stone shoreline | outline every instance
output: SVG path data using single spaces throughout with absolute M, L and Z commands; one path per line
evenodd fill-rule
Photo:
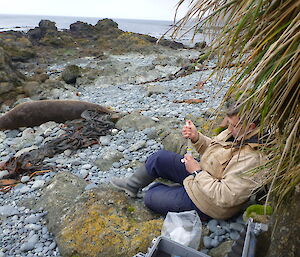
M 228 70 L 222 82 L 216 76 L 210 77 L 211 69 L 216 64 L 213 58 L 204 66 L 193 66 L 197 72 L 186 73 L 178 77 L 171 77 L 185 66 L 190 67 L 191 61 L 199 56 L 199 49 L 172 49 L 168 47 L 151 44 L 136 49 L 133 53 L 129 46 L 129 52 L 117 55 L 108 50 L 100 53 L 93 48 L 92 55 L 89 49 L 90 45 L 85 49 L 80 48 L 76 54 L 69 53 L 50 58 L 51 53 L 59 53 L 60 48 L 45 47 L 40 45 L 31 47 L 38 49 L 51 49 L 44 55 L 45 63 L 20 63 L 16 65 L 29 76 L 34 77 L 31 82 L 24 79 L 22 83 L 27 95 L 21 92 L 16 103 L 33 100 L 46 99 L 72 99 L 88 101 L 111 107 L 117 111 L 130 113 L 116 124 L 116 128 L 111 135 L 99 137 L 99 144 L 83 149 L 79 149 L 73 153 L 67 150 L 63 153 L 44 160 L 45 165 L 54 167 L 53 171 L 31 177 L 25 174 L 20 183 L 7 193 L 0 193 L 0 224 L 0 256 L 60 256 L 61 252 L 66 256 L 76 255 L 83 256 L 112 256 L 112 252 L 108 251 L 113 246 L 104 244 L 101 240 L 94 242 L 100 247 L 94 247 L 92 252 L 86 252 L 85 247 L 86 242 L 78 237 L 72 245 L 66 235 L 74 234 L 83 235 L 84 231 L 78 230 L 77 223 L 85 227 L 95 219 L 104 222 L 108 222 L 105 217 L 109 217 L 117 223 L 109 229 L 122 228 L 124 233 L 131 230 L 117 217 L 121 216 L 125 219 L 142 218 L 138 222 L 144 222 L 143 217 L 156 223 L 144 225 L 148 230 L 153 229 L 148 238 L 137 237 L 129 242 L 127 254 L 146 250 L 154 236 L 158 236 L 161 223 L 161 218 L 146 210 L 141 201 L 132 202 L 121 193 L 115 192 L 115 198 L 101 202 L 101 191 L 106 190 L 105 186 L 113 176 L 127 176 L 152 153 L 160 149 L 165 149 L 184 154 L 186 141 L 180 137 L 180 129 L 186 118 L 192 119 L 203 131 L 208 131 L 208 125 L 206 121 L 214 118 L 213 110 L 219 105 L 224 93 L 224 82 L 231 72 Z M 0 131 L 0 161 L 5 161 L 19 151 L 25 151 L 40 146 L 64 133 L 64 125 L 53 122 L 49 122 L 37 127 Z M 236 238 L 243 222 L 239 218 L 227 222 L 211 221 L 203 233 L 202 250 L 207 253 L 209 249 L 225 244 Z M 76 76 L 75 82 L 68 84 L 61 78 L 68 65 L 76 65 L 80 71 Z M 73 32 L 80 33 L 82 38 L 88 38 L 95 33 L 95 29 L 80 23 L 75 26 Z M 126 252 L 119 249 L 126 242 L 119 242 L 115 247 L 114 256 L 125 256 Z M 112 208 L 110 213 L 102 217 L 93 211 Z M 188 105 L 184 100 L 197 98 L 204 101 Z M 83 216 L 77 222 L 68 210 Z M 172 79 L 142 84 L 163 77 L 169 77 Z M 77 197 L 84 200 L 73 205 L 69 202 Z M 80 185 L 76 190 L 70 186 L 71 181 Z M 3 113 L 12 107 L 3 104 L 2 109 Z M 82 208 L 90 210 L 91 216 L 81 212 Z M 87 235 L 92 238 L 96 235 L 87 228 Z M 51 188 L 55 188 L 56 197 L 51 194 Z M 65 185 L 69 185 L 67 192 L 61 189 Z M 128 234 L 129 238 L 133 237 L 136 230 L 132 230 L 132 234 Z M 50 27 L 55 31 L 53 24 L 49 23 Z M 77 191 L 71 197 L 68 193 Z M 82 33 L 82 25 L 87 34 Z M 62 48 L 65 52 L 73 50 Z M 121 198 L 124 203 L 119 206 Z M 63 198 L 68 194 L 71 198 Z M 108 229 L 104 233 L 112 233 Z M 36 69 L 43 66 L 42 70 Z M 138 230 L 143 228 L 134 227 Z

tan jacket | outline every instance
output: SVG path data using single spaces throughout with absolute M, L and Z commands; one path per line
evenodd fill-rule
M 252 192 L 258 185 L 249 174 L 244 173 L 261 164 L 265 159 L 263 155 L 255 148 L 258 144 L 249 143 L 239 147 L 234 143 L 225 141 L 232 136 L 229 130 L 225 130 L 213 139 L 211 139 L 199 133 L 199 139 L 194 145 L 197 151 L 202 154 L 200 163 L 203 171 L 194 176 L 188 176 L 184 181 L 184 186 L 189 196 L 196 206 L 203 212 L 213 218 L 220 219 L 226 219 L 239 212 L 243 205 L 248 199 Z

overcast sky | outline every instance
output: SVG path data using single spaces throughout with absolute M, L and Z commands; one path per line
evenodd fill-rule
M 117 18 L 140 19 L 165 20 L 173 20 L 175 12 L 175 7 L 178 1 L 179 0 L 1 0 L 0 14 L 23 14 L 46 15 L 69 16 L 97 17 L 104 18 Z M 186 0 L 187 4 L 179 11 L 179 18 L 186 12 L 189 0 Z

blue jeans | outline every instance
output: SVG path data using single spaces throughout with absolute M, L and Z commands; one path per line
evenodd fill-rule
M 155 212 L 165 215 L 170 211 L 173 212 L 179 212 L 192 210 L 196 210 L 202 220 L 206 220 L 210 219 L 210 217 L 197 208 L 188 195 L 183 185 L 183 181 L 186 177 L 190 175 L 185 168 L 185 165 L 181 162 L 182 156 L 178 154 L 164 150 L 161 150 L 148 157 L 148 158 L 145 164 L 146 169 L 149 175 L 156 178 L 163 178 L 177 183 L 181 185 L 169 186 L 161 183 L 157 183 L 150 187 L 146 193 L 144 199 L 145 204 L 147 207 Z

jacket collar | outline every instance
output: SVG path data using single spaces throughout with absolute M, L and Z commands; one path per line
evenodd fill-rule
M 246 136 L 242 135 L 235 139 L 230 131 L 227 129 L 219 134 L 215 139 L 214 141 L 215 141 L 224 146 L 239 147 L 243 145 L 248 145 L 253 148 L 258 146 L 262 144 L 261 143 L 258 136 L 259 130 L 258 128 L 257 128 L 247 134 Z

